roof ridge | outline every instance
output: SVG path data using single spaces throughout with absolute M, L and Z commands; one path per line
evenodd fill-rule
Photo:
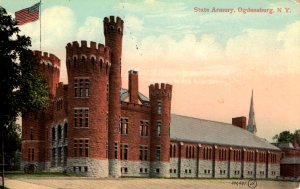
M 216 123 L 220 123 L 232 126 L 235 126 L 229 123 L 217 121 L 205 119 L 194 117 L 183 115 L 176 114 L 174 113 L 170 113 L 173 115 L 179 116 L 183 117 L 190 118 L 198 120 L 207 121 Z

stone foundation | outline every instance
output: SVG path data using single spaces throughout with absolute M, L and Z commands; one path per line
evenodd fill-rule
M 181 177 L 196 177 L 197 172 L 196 168 L 197 170 L 197 160 L 191 159 L 183 159 L 185 158 L 181 159 L 180 178 Z
M 273 164 L 269 164 L 268 167 L 268 178 L 274 179 L 278 177 L 280 177 L 280 165 Z
M 211 160 L 200 160 L 199 163 L 199 171 L 198 176 L 200 177 L 207 178 L 211 178 L 213 175 L 213 165 Z
M 228 161 L 216 161 L 215 164 L 215 178 L 228 178 Z
M 108 160 L 109 166 L 108 165 L 109 171 L 109 176 L 118 178 L 119 177 L 121 176 L 121 170 L 120 161 L 118 160 Z
M 170 158 L 170 167 L 169 174 L 170 172 L 170 177 L 179 177 L 179 159 L 177 158 Z
M 147 161 L 120 161 L 121 167 L 121 175 L 123 176 L 127 176 L 144 177 L 148 177 L 150 174 L 150 163 Z
M 241 178 L 242 171 L 241 168 L 241 162 L 235 162 L 231 161 L 230 164 L 230 178 Z
M 253 163 L 249 162 L 244 162 L 244 172 L 243 174 L 244 178 L 254 178 L 255 170 L 255 164 L 252 162 Z
M 170 177 L 169 168 L 170 170 L 170 163 L 166 162 L 151 162 L 150 165 L 150 176 L 157 177 Z
M 87 176 L 96 177 L 108 177 L 108 160 L 98 160 L 86 158 L 87 159 L 81 158 L 69 158 L 67 162 L 67 171 L 70 172 L 74 172 L 81 173 Z
M 256 165 L 256 178 L 266 178 L 266 164 L 258 163 Z

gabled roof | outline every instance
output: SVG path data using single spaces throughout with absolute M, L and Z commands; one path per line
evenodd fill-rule
M 253 148 L 267 149 L 272 150 L 280 150 L 280 149 L 266 141 L 266 140 L 258 137 L 246 130 L 227 123 L 206 120 L 184 116 L 173 114 L 171 116 L 171 126 L 170 130 L 171 140 L 187 142 L 196 142 L 202 144 L 211 144 L 220 145 L 233 146 Z
M 129 93 L 128 89 L 121 88 L 120 92 L 121 100 L 121 101 L 125 101 L 128 97 L 129 99 Z M 139 100 L 141 100 L 143 102 L 149 102 L 149 98 L 144 95 L 143 94 L 139 92 L 138 97 L 139 95 Z

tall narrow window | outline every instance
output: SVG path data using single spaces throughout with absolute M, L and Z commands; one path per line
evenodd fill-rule
M 123 160 L 123 144 L 120 144 L 120 159 Z
M 161 122 L 157 122 L 157 136 L 160 137 L 161 135 Z
M 119 125 L 119 133 L 122 134 L 122 130 L 123 118 L 120 118 Z
M 77 97 L 78 95 L 78 81 L 76 78 L 74 81 L 74 96 Z
M 67 138 L 67 133 L 68 127 L 68 123 L 65 123 L 64 126 L 64 138 Z
M 186 148 L 186 158 L 189 158 L 189 149 L 187 145 Z
M 77 140 L 74 140 L 74 157 L 77 157 Z
M 144 130 L 143 132 L 144 128 L 144 122 L 142 121 L 140 121 L 140 136 L 143 136 Z
M 83 140 L 79 140 L 79 157 L 83 157 Z
M 118 157 L 118 144 L 119 143 L 115 142 L 115 147 L 114 145 L 115 151 L 114 156 L 116 160 Z
M 148 158 L 148 146 L 145 146 L 144 149 L 144 160 L 146 160 L 147 162 Z
M 142 160 L 143 160 L 143 146 L 140 146 L 139 151 L 139 159 Z
M 156 146 L 156 160 L 159 161 L 161 160 L 161 147 L 160 146 Z
M 79 127 L 80 127 L 84 126 L 82 125 L 83 121 L 83 117 L 82 113 L 83 115 L 83 111 L 81 108 L 79 111 Z
M 148 127 L 149 123 L 147 122 L 145 122 L 145 127 L 144 128 L 145 132 L 145 136 L 148 136 Z
M 176 157 L 176 145 L 174 145 L 173 148 L 173 157 Z
M 128 119 L 125 119 L 125 123 L 124 126 L 125 126 L 124 130 L 126 135 L 128 135 Z
M 77 110 L 75 108 L 74 113 L 74 127 L 77 127 Z
M 80 92 L 79 96 L 82 97 L 83 97 L 83 79 L 80 79 L 79 82 L 79 88 Z
M 85 157 L 89 157 L 89 141 L 87 140 L 85 140 Z
M 128 160 L 128 145 L 124 145 L 124 160 Z
M 85 109 L 85 127 L 89 127 L 89 110 L 87 109 Z
M 158 102 L 158 106 L 157 109 L 158 107 L 157 112 L 159 114 L 163 113 L 162 112 L 162 103 L 160 102 Z
M 30 140 L 33 140 L 33 130 L 34 129 L 30 128 Z
M 90 82 L 89 84 L 89 79 L 85 79 L 85 96 L 88 97 L 89 97 L 89 86 Z
M 60 125 L 59 124 L 57 132 L 57 136 L 58 140 L 60 140 L 62 135 L 60 134 L 62 134 L 62 130 Z

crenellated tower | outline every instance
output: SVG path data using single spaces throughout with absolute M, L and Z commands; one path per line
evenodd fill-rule
M 120 168 L 119 159 L 120 161 L 120 156 L 118 152 L 120 147 L 120 142 L 119 125 L 121 113 L 120 91 L 121 87 L 121 67 L 122 47 L 123 27 L 123 23 L 124 23 L 122 19 L 118 17 L 110 16 L 109 18 L 105 17 L 103 21 L 104 25 L 105 45 L 111 48 L 111 68 L 109 78 L 109 123 L 108 134 L 109 142 L 108 140 L 109 146 L 108 152 L 109 166 L 109 175 L 114 177 L 118 177 L 121 175 Z
M 85 172 L 94 176 L 101 177 L 107 177 L 108 175 L 107 145 L 108 139 L 108 105 L 109 95 L 108 91 L 109 75 L 111 64 L 110 49 L 101 44 L 96 44 L 96 42 L 90 42 L 89 47 L 86 41 L 81 41 L 80 45 L 77 41 L 67 44 L 66 49 L 66 60 L 68 75 L 68 119 L 69 123 L 68 132 L 68 171 Z
M 46 111 L 38 112 L 22 112 L 22 160 L 21 167 L 29 163 L 31 164 L 35 164 L 38 170 L 43 170 L 45 167 L 45 163 L 47 160 L 47 153 L 49 146 L 47 142 L 47 132 L 46 128 L 53 118 L 53 98 L 56 93 L 56 89 L 58 85 L 60 73 L 60 59 L 54 55 L 46 52 L 34 51 L 33 54 L 38 60 L 37 68 L 38 72 L 43 78 L 46 82 L 48 86 L 50 101 Z
M 151 111 L 151 144 L 150 149 L 151 147 L 150 158 L 150 175 L 154 176 L 169 177 L 169 167 L 170 157 L 168 152 L 170 147 L 170 126 L 171 118 L 170 114 L 171 110 L 172 88 L 172 85 L 162 83 L 161 86 L 157 83 L 149 86 L 149 92 Z

